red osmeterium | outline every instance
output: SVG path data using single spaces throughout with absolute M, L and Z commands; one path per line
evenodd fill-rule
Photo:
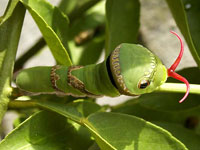
M 181 49 L 179 55 L 176 60 L 168 70 L 168 76 L 176 79 L 181 81 L 185 83 L 187 87 L 186 92 L 184 96 L 179 102 L 180 103 L 182 103 L 187 97 L 189 93 L 190 88 L 189 83 L 187 80 L 188 79 L 186 79 L 180 75 L 174 72 L 176 68 L 180 62 L 183 55 L 184 49 L 183 43 L 181 38 L 180 38 L 178 34 L 172 31 L 170 31 L 171 33 L 177 36 L 180 41 L 181 45 Z

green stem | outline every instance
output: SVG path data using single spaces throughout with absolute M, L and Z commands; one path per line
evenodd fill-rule
M 37 105 L 36 101 L 32 100 L 25 101 L 19 100 L 12 100 L 14 101 L 10 101 L 8 104 L 8 108 L 11 109 L 19 109 L 24 108 L 22 109 L 27 108 L 34 108 L 39 106 Z
M 165 83 L 161 85 L 155 92 L 166 92 L 181 93 L 185 93 L 186 91 L 186 86 L 185 84 L 177 83 Z M 190 84 L 190 93 L 193 94 L 200 94 L 200 85 L 198 84 Z
M 19 0 L 11 0 L 13 1 L 9 1 L 9 3 L 2 19 L 0 23 L 0 124 L 7 109 L 7 106 L 10 99 L 11 91 L 12 93 L 11 82 L 12 76 L 14 63 L 16 55 L 19 40 L 23 23 L 25 13 L 25 9 L 22 4 L 17 1 Z

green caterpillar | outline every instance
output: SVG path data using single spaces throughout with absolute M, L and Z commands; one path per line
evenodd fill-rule
M 106 60 L 99 64 L 94 64 L 86 66 L 69 66 L 71 67 L 61 66 L 57 65 L 52 67 L 36 67 L 24 70 L 19 73 L 16 79 L 17 86 L 21 89 L 27 91 L 35 93 L 56 93 L 69 95 L 81 97 L 85 96 L 92 97 L 99 97 L 105 95 L 105 96 L 116 97 L 122 94 L 125 95 L 138 95 L 152 92 L 161 85 L 166 82 L 168 76 L 171 76 L 179 80 L 183 80 L 179 78 L 179 79 L 173 74 L 176 67 L 180 61 L 174 63 L 175 67 L 168 69 L 161 63 L 160 59 L 144 47 L 140 45 L 123 43 L 116 48 L 110 55 Z M 174 34 L 179 37 L 176 33 L 172 32 Z M 176 59 L 181 59 L 182 55 L 181 57 Z M 183 52 L 183 49 L 180 50 Z M 181 44 L 182 42 L 180 38 Z

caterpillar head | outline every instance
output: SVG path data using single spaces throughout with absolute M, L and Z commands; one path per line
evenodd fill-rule
M 110 60 L 111 71 L 115 82 L 116 86 L 122 94 L 129 95 L 138 95 L 152 92 L 158 87 L 166 81 L 167 77 L 167 71 L 166 67 L 162 64 L 158 57 L 153 54 L 147 49 L 144 47 L 140 45 L 130 44 L 124 43 L 119 46 L 111 53 Z
M 181 51 L 177 59 L 172 66 L 168 69 L 164 66 L 158 57 L 156 56 L 143 46 L 139 45 L 124 43 L 120 45 L 111 53 L 109 61 L 110 61 L 110 67 L 114 81 L 113 82 L 118 90 L 119 90 L 121 94 L 128 95 L 138 95 L 155 91 L 159 86 L 166 82 L 166 81 L 168 77 L 172 77 L 182 81 L 186 83 L 187 87 L 187 91 L 184 97 L 178 102 L 182 102 L 187 96 L 189 92 L 189 84 L 186 79 L 174 72 L 176 68 L 180 61 L 183 54 L 183 43 L 179 36 L 174 32 L 170 32 L 176 35 L 179 39 L 181 43 Z

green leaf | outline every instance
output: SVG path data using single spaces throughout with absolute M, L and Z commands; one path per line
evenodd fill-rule
M 59 6 L 59 7 L 64 13 L 69 14 L 70 21 L 74 21 L 76 19 L 81 17 L 87 10 L 95 5 L 102 0 L 62 0 Z
M 83 52 L 80 57 L 78 64 L 81 65 L 87 65 L 96 63 L 100 57 L 102 53 L 105 43 L 105 36 L 101 34 L 102 35 L 99 35 L 95 37 L 89 42 L 83 46 Z M 90 58 L 91 59 L 86 59 L 86 58 Z
M 81 17 L 75 18 L 77 19 L 72 21 L 74 22 L 71 22 L 69 33 L 70 39 L 72 39 L 81 32 L 84 31 L 91 29 L 94 29 L 105 24 L 105 10 L 104 12 L 105 6 L 105 2 L 103 1 L 102 0 L 100 4 L 100 2 L 88 10 L 84 13 L 83 13 Z M 78 10 L 76 11 L 81 11 L 79 10 Z M 69 16 L 71 16 L 70 13 Z
M 65 13 L 65 14 L 69 14 L 70 13 L 77 7 L 79 0 L 61 0 L 61 1 L 59 5 L 59 9 Z
M 37 113 L 29 118 L 19 126 L 12 131 L 0 144 L 0 149 L 3 150 L 61 150 L 68 149 L 79 150 L 88 149 L 93 142 L 91 139 L 90 135 L 86 128 L 82 127 L 76 123 L 70 122 L 64 117 L 55 113 L 51 112 L 44 111 Z
M 13 70 L 14 63 L 19 40 L 25 12 L 25 8 L 19 2 L 18 4 L 18 0 L 12 0 L 14 1 L 10 1 L 7 9 L 0 23 L 0 123 L 7 108 L 7 105 L 9 101 L 9 97 L 11 94 L 12 89 L 11 86 L 11 82 Z
M 94 12 L 94 13 L 84 15 L 84 16 L 79 19 L 75 20 L 71 26 L 70 29 L 69 33 L 70 35 L 70 39 L 74 40 L 73 39 L 74 37 L 80 33 L 87 30 L 92 30 L 96 29 L 96 28 L 101 26 L 105 23 L 105 19 L 103 15 L 98 12 Z
M 101 0 L 82 0 L 62 0 L 58 7 L 62 11 L 67 15 L 69 16 L 69 19 L 71 23 L 78 18 L 81 18 L 85 12 L 99 1 Z M 26 53 L 25 53 L 16 61 L 15 66 L 15 71 L 16 71 L 22 68 L 25 62 L 35 55 L 37 53 L 42 50 L 42 49 L 46 44 L 45 39 L 41 37 L 32 47 L 26 50 Z M 68 50 L 70 50 L 69 48 Z
M 186 149 L 182 143 L 181 143 L 163 129 L 159 128 L 152 124 L 141 119 L 134 117 L 122 114 L 106 113 L 98 113 L 102 108 L 96 104 L 92 102 L 78 100 L 74 102 L 69 104 L 61 104 L 53 102 L 44 102 L 38 101 L 37 104 L 42 107 L 51 110 L 60 114 L 66 117 L 71 120 L 76 122 L 88 128 L 95 138 L 96 141 L 101 148 L 106 150 L 113 149 L 131 149 L 136 148 L 144 149 L 145 147 L 149 147 L 155 150 L 161 148 L 166 149 L 178 149 L 182 150 Z M 149 140 L 148 136 L 154 136 Z
M 138 31 L 139 27 L 139 19 L 140 5 L 138 0 L 125 0 L 127 1 L 121 0 L 107 0 L 106 3 L 106 7 L 107 27 L 107 32 L 106 51 L 106 56 L 108 56 L 112 50 L 113 51 L 119 44 L 124 43 L 135 43 L 137 40 Z
M 97 111 L 100 111 L 101 107 L 98 105 L 94 103 L 89 101 L 79 100 L 74 101 L 71 103 L 66 104 L 58 103 L 51 101 L 39 101 L 38 99 L 37 104 L 42 107 L 58 113 L 78 123 L 82 124 L 82 119 L 87 117 L 88 115 Z
M 72 62 L 76 65 L 86 65 L 96 63 L 100 56 L 104 47 L 105 43 L 104 44 L 105 38 L 105 26 L 104 28 L 105 22 L 105 12 L 103 11 L 105 8 L 105 2 L 103 1 L 95 6 L 87 11 L 86 14 L 81 17 L 77 19 L 71 24 L 69 33 L 70 35 L 70 39 L 74 41 L 69 41 L 69 45 L 71 50 Z M 81 35 L 85 35 L 83 39 Z M 91 59 L 85 59 L 86 57 Z
M 13 2 L 9 1 L 6 9 L 3 15 L 3 16 L 0 17 L 1 18 L 0 23 L 3 22 L 5 22 L 8 18 L 12 16 L 13 12 L 18 4 L 19 2 L 19 0 L 14 0 L 12 1 Z
M 170 0 L 166 0 L 170 9 L 175 20 L 177 25 L 182 33 L 188 45 L 193 56 L 193 57 L 200 68 L 200 44 L 199 40 L 200 36 L 199 37 L 200 33 L 199 27 L 200 25 L 200 15 L 199 17 L 200 9 L 200 1 L 196 0 L 176 0 L 174 1 Z
M 44 0 L 20 0 L 29 11 L 33 18 L 37 24 L 53 55 L 57 62 L 60 64 L 68 66 L 72 65 L 72 64 L 67 51 L 68 47 L 68 26 L 69 22 L 67 17 L 62 13 L 60 12 L 58 8 L 52 6 L 51 4 Z
M 200 113 L 200 106 L 198 101 L 199 97 L 200 96 L 194 95 L 189 95 L 188 100 L 181 104 L 177 102 L 182 95 L 183 94 L 176 94 L 162 93 L 164 94 L 158 93 L 152 93 L 154 94 L 143 95 L 139 98 L 130 100 L 118 106 L 113 107 L 112 110 L 114 112 L 118 112 L 132 115 L 140 117 L 146 120 L 153 121 L 151 120 L 158 121 L 166 121 L 179 123 L 183 124 L 186 120 L 188 117 L 195 116 L 200 116 L 199 111 Z
M 85 65 L 92 64 L 96 63 L 100 56 L 103 50 L 104 45 L 105 41 L 105 36 L 101 34 L 96 36 L 95 37 L 83 45 L 81 46 L 76 46 L 74 42 L 73 41 L 69 42 L 70 48 L 73 49 L 72 53 L 72 59 L 74 64 L 79 65 Z M 91 59 L 86 59 L 86 58 L 90 58 Z
M 153 122 L 157 125 L 160 126 L 165 129 L 169 131 L 174 136 L 186 145 L 188 149 L 193 150 L 199 150 L 200 145 L 199 140 L 200 142 L 200 136 L 196 134 L 190 130 L 187 129 L 182 126 L 177 124 L 167 123 L 157 122 Z
M 170 133 L 163 129 L 149 122 L 143 120 L 139 118 L 123 114 L 112 113 L 98 112 L 93 114 L 88 117 L 88 120 L 85 120 L 85 124 L 91 132 L 101 149 L 106 150 L 186 150 L 187 148 L 179 141 L 170 134 Z
M 196 108 L 200 106 L 200 102 L 198 101 L 199 95 L 193 95 L 191 94 L 188 96 L 186 101 L 180 105 L 180 103 L 178 103 L 178 101 L 183 95 L 183 94 L 165 93 L 151 93 L 153 94 L 144 95 L 139 98 L 140 100 L 140 104 L 147 108 L 149 108 L 162 111 L 175 112 L 185 111 Z

